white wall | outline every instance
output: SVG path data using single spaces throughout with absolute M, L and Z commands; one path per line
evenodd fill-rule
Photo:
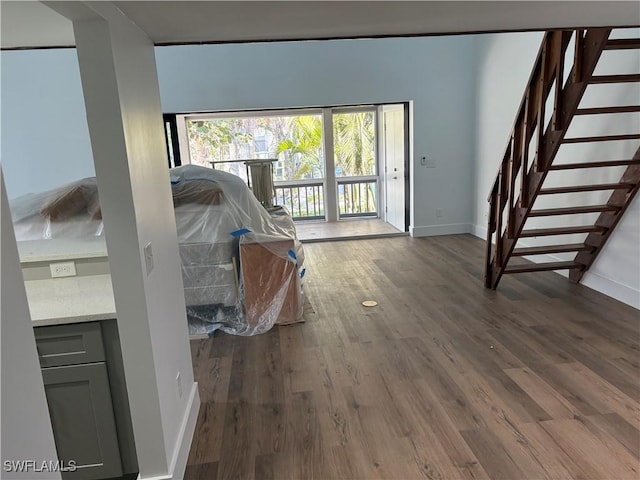
M 1 479 L 59 479 L 61 474 L 50 472 L 37 473 L 33 470 L 22 472 L 10 472 L 5 469 L 4 461 L 34 460 L 41 468 L 41 462 L 57 461 L 57 456 L 45 394 L 25 290 L 19 263 L 13 228 L 9 211 L 2 171 L 0 169 L 1 245 L 1 314 L 0 318 L 1 340 L 1 364 L 2 390 L 0 404 L 2 430 L 1 428 L 0 457 L 2 462 L 0 473 Z
M 164 47 L 156 49 L 163 109 L 167 112 L 179 112 L 337 105 L 341 104 L 414 102 L 414 177 L 411 181 L 415 206 L 411 223 L 415 235 L 468 232 L 471 220 L 474 87 L 473 71 L 474 61 L 473 36 L 403 39 L 356 40 L 259 44 Z M 437 163 L 437 168 L 419 167 L 420 156 L 433 157 Z M 436 218 L 437 208 L 443 209 L 443 218 Z
M 428 169 L 415 164 L 415 175 L 411 182 L 416 206 L 411 223 L 416 235 L 467 232 L 471 224 L 474 87 L 474 36 L 406 39 L 357 40 L 260 44 L 157 47 L 156 53 L 163 112 L 176 112 L 248 109 L 414 101 L 414 157 L 428 156 L 436 159 L 437 167 Z M 2 124 L 2 151 L 7 167 L 7 182 L 11 198 L 30 191 L 53 187 L 65 182 L 93 174 L 77 64 L 74 50 L 2 51 L 3 74 L 2 118 L 13 118 L 17 125 Z M 29 142 L 28 125 L 35 118 L 45 118 L 47 138 Z M 46 101 L 33 100 L 32 95 L 46 97 Z M 444 210 L 441 218 L 436 217 L 437 208 Z
M 73 180 L 95 175 L 93 166 L 76 53 L 74 49 L 62 50 L 4 51 L 0 54 L 2 69 L 0 104 L 2 120 L 0 128 L 1 145 L 0 150 L 4 166 L 9 200 L 30 192 L 40 192 Z
M 540 33 L 484 35 L 477 44 L 476 170 L 475 184 L 474 233 L 484 238 L 486 231 L 487 197 L 493 182 L 542 38 Z M 636 198 L 611 237 L 604 250 L 581 282 L 640 309 L 640 201 Z M 553 163 L 568 163 L 603 160 L 630 159 L 638 147 L 637 140 L 612 143 L 563 145 Z M 636 114 L 579 117 L 575 119 L 567 133 L 568 138 L 585 136 L 640 132 L 640 116 Z M 636 84 L 589 86 L 580 107 L 638 104 L 640 89 Z M 617 182 L 625 168 L 617 168 L 578 170 L 550 173 L 545 184 L 549 186 Z M 640 57 L 634 49 L 624 52 L 604 52 L 595 74 L 640 73 Z M 545 208 L 606 203 L 611 192 L 591 192 L 587 193 L 541 197 L 533 208 Z M 597 218 L 597 214 L 530 219 L 525 228 L 580 225 L 590 223 Z M 584 235 L 553 237 L 559 243 L 573 243 L 581 241 Z M 550 244 L 551 240 L 534 238 L 518 244 L 525 245 Z M 548 261 L 572 258 L 566 255 L 530 258 L 535 261 Z M 637 30 L 625 32 L 626 36 L 638 36 Z M 550 103 L 547 107 L 548 114 L 552 109 Z

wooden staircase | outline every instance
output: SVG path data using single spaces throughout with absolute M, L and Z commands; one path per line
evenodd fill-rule
M 570 281 L 579 282 L 603 248 L 625 211 L 640 188 L 640 147 L 630 159 L 553 164 L 561 145 L 568 144 L 625 141 L 640 139 L 639 133 L 568 138 L 566 134 L 575 116 L 619 114 L 640 112 L 640 105 L 580 108 L 580 103 L 588 86 L 594 84 L 640 82 L 640 74 L 608 75 L 595 75 L 596 66 L 604 50 L 640 49 L 640 38 L 624 39 L 609 39 L 611 28 L 592 28 L 586 30 L 564 31 L 549 31 L 545 35 L 526 89 L 497 175 L 489 196 L 490 207 L 488 217 L 485 270 L 485 287 L 495 289 L 503 274 L 558 270 L 569 270 Z M 618 182 L 554 187 L 544 186 L 548 173 L 554 171 L 591 169 L 607 167 L 627 167 Z M 543 196 L 596 191 L 612 191 L 605 204 L 534 209 L 535 200 Z M 525 225 L 530 218 L 586 214 L 599 213 L 596 221 L 590 225 L 526 229 Z M 575 234 L 587 234 L 583 242 L 517 248 L 518 239 L 533 237 L 554 237 Z M 538 263 L 509 262 L 512 258 L 534 255 L 569 254 L 575 253 L 573 260 Z M 572 68 L 565 82 L 564 67 L 568 46 L 573 38 L 574 47 Z M 553 103 L 553 112 L 545 112 L 548 100 Z

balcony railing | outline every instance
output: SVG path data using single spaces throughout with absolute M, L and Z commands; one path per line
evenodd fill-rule
M 291 213 L 294 220 L 314 220 L 325 219 L 324 202 L 324 191 L 323 180 L 308 180 L 282 181 L 275 182 L 275 204 L 286 206 Z M 368 176 L 366 177 L 345 177 L 337 179 L 339 218 L 368 217 L 378 217 L 378 176 Z
M 275 198 L 274 204 L 285 206 L 291 214 L 294 220 L 325 220 L 324 179 L 300 179 L 302 180 L 280 181 L 274 182 Z M 338 211 L 340 219 L 358 217 L 378 217 L 378 202 L 379 180 L 376 175 L 371 176 L 345 177 L 337 177 Z M 251 160 L 229 160 L 231 161 L 211 162 L 213 168 L 217 164 L 248 162 Z
M 360 217 L 378 217 L 378 176 L 364 176 L 362 177 L 349 177 L 337 178 L 338 189 L 339 218 Z
M 285 205 L 295 220 L 321 220 L 325 219 L 324 204 L 324 195 L 323 180 L 296 180 L 294 181 L 279 181 L 275 182 L 275 205 Z

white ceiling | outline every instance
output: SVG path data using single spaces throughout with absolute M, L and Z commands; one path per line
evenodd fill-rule
M 113 2 L 157 44 L 167 44 L 189 42 L 225 42 L 332 38 L 516 30 L 537 30 L 564 27 L 640 25 L 640 2 L 634 1 L 367 1 L 237 1 L 119 1 Z M 57 46 L 75 45 L 71 22 L 37 1 L 2 1 L 0 5 L 1 21 L 1 48 Z

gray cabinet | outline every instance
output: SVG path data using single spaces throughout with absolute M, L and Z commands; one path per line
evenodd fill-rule
M 66 464 L 75 461 L 77 471 L 63 473 L 63 478 L 90 480 L 121 476 L 123 472 L 111 394 L 109 378 L 103 345 L 100 322 L 91 322 L 64 326 L 42 327 L 35 329 L 35 336 L 58 456 Z

